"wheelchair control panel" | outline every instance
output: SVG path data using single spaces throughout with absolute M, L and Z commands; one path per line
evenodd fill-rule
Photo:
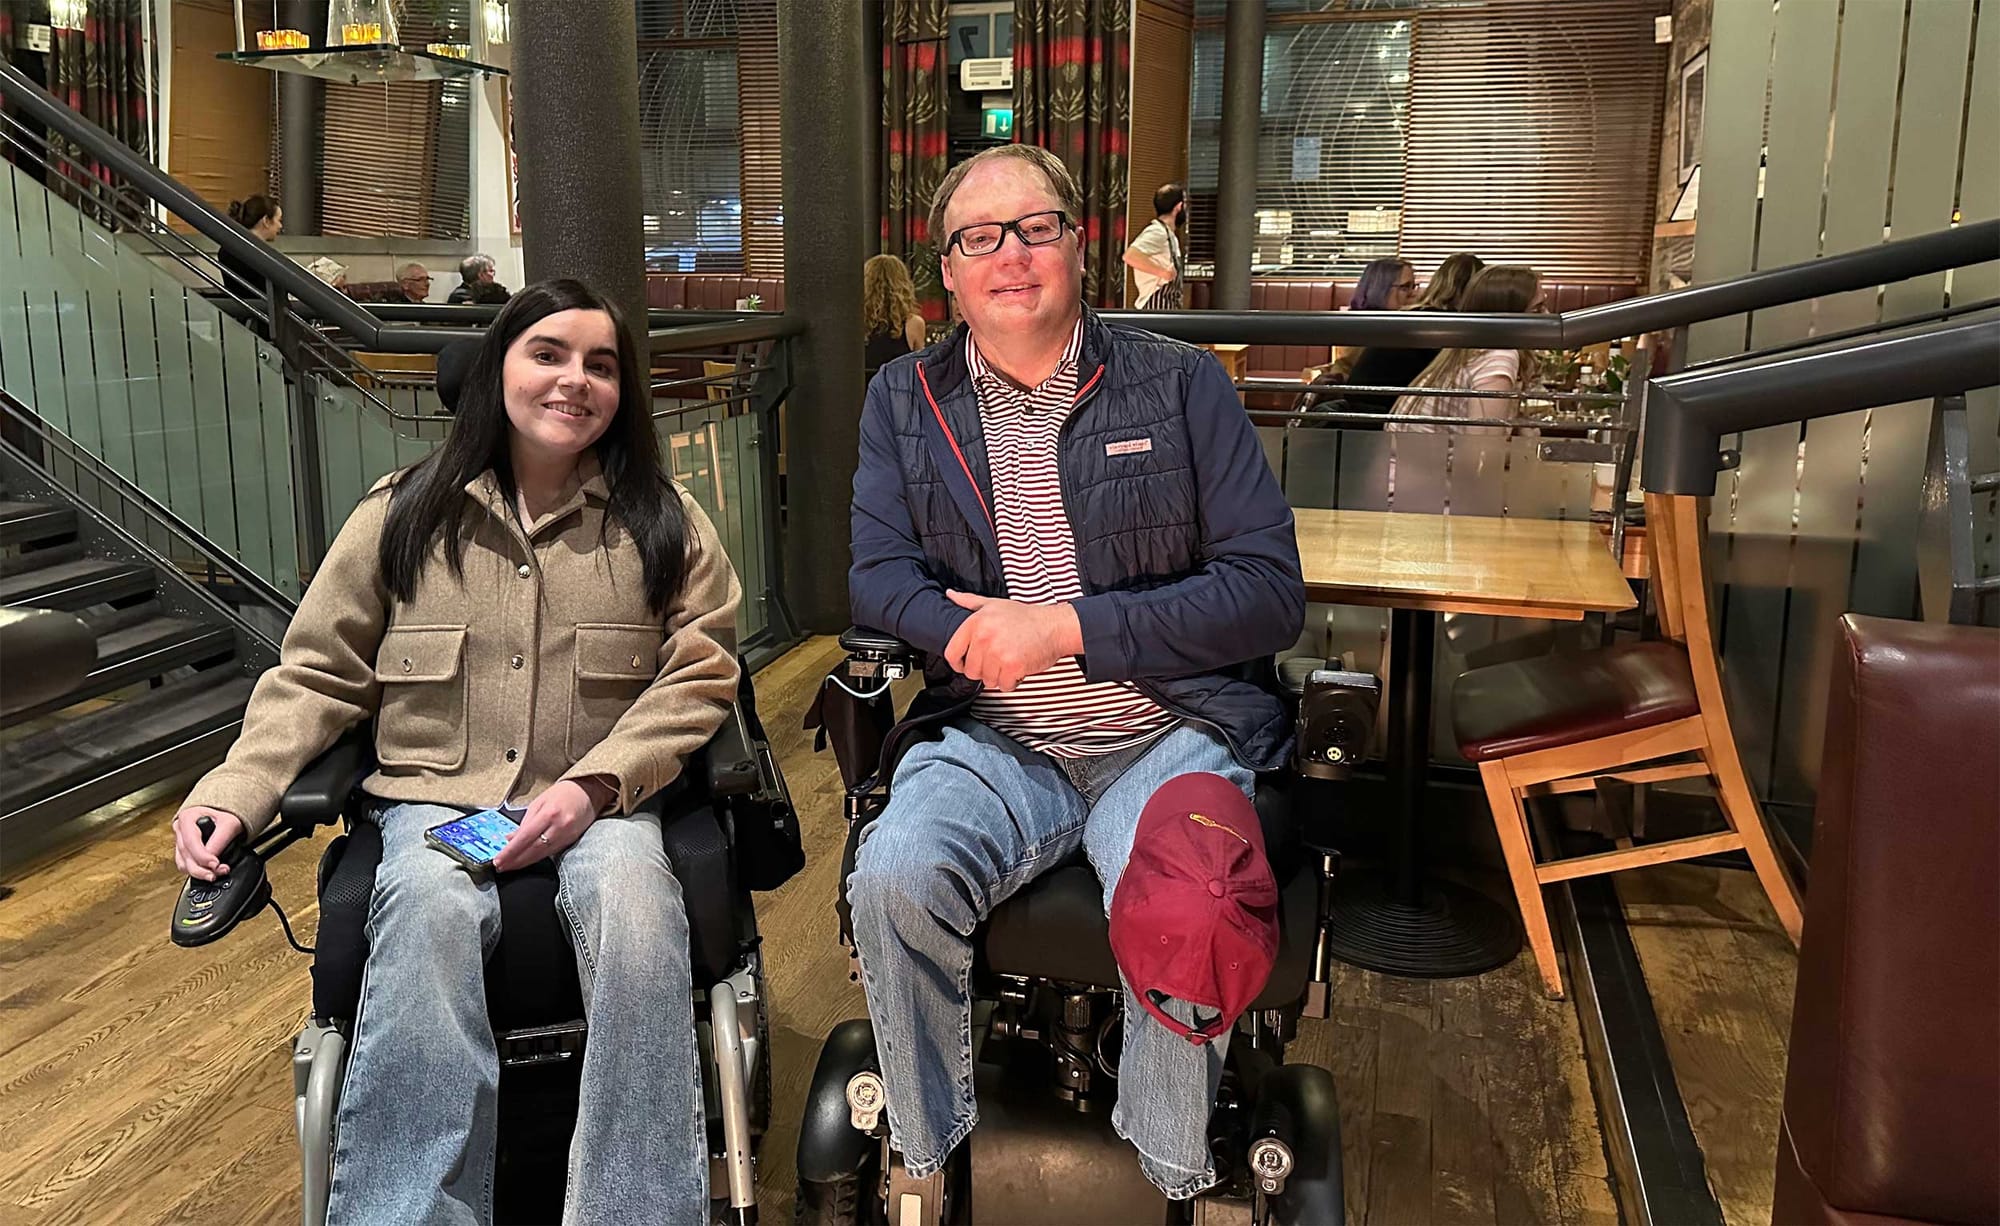
M 230 870 L 211 882 L 190 878 L 184 882 L 173 916 L 170 938 L 183 948 L 204 945 L 226 934 L 242 919 L 254 913 L 271 899 L 271 889 L 262 858 L 248 846 L 247 840 L 238 838 L 223 851 L 221 858 Z M 204 841 L 213 835 L 214 825 L 210 818 L 200 818 L 197 825 Z
M 1310 779 L 1343 780 L 1368 753 L 1381 696 L 1381 684 L 1373 674 L 1317 667 L 1306 673 L 1298 690 L 1299 709 L 1294 766 L 1299 774 Z
M 851 679 L 871 679 L 885 682 L 898 680 L 910 674 L 915 665 L 916 651 L 910 644 L 894 636 L 867 627 L 853 626 L 839 637 L 839 643 L 850 655 L 845 667 Z

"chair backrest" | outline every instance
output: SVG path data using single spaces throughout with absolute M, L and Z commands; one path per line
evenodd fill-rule
M 1846 615 L 1827 697 L 1826 745 L 1815 820 L 1810 909 L 1803 932 L 1792 1021 L 1773 1221 L 1974 1222 L 2000 1221 L 2000 978 L 1999 824 L 1993 819 L 2000 780 L 2000 633 L 1992 629 L 1872 618 Z
M 702 364 L 704 377 L 719 381 L 706 384 L 707 399 L 723 401 L 736 392 L 737 366 L 734 362 L 710 360 L 705 359 Z M 724 407 L 723 411 L 728 414 L 737 411 L 737 406 L 732 404 Z
M 1712 745 L 1735 745 L 1715 641 L 1711 595 L 1704 547 L 1710 500 L 1693 496 L 1646 494 L 1648 537 L 1654 553 L 1652 575 L 1662 634 L 1684 646 L 1701 711 Z M 1729 763 L 1711 762 L 1717 769 L 1736 776 L 1742 769 L 1731 753 Z
M 1707 500 L 1691 496 L 1645 494 L 1647 544 L 1651 555 L 1650 570 L 1661 633 L 1666 638 L 1685 645 L 1689 642 L 1691 612 L 1705 639 L 1713 643 L 1708 620 L 1709 598 L 1703 544 Z

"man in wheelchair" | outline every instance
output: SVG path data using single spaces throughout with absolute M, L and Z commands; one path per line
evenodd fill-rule
M 301 1039 L 299 1071 L 308 1222 L 487 1222 L 495 1216 L 505 1067 L 582 1060 L 574 1127 L 541 1141 L 557 1157 L 552 1213 L 500 1205 L 509 1217 L 572 1222 L 701 1222 L 709 1216 L 710 1144 L 694 994 L 699 970 L 719 1051 L 741 1051 L 737 1004 L 755 1012 L 754 954 L 740 985 L 727 978 L 755 937 L 746 896 L 708 897 L 729 875 L 727 815 L 714 812 L 716 767 L 733 768 L 744 748 L 690 781 L 683 770 L 731 717 L 741 678 L 732 643 L 740 585 L 700 506 L 664 476 L 636 350 L 614 307 L 582 283 L 555 280 L 523 289 L 497 317 L 469 368 L 449 438 L 423 461 L 382 481 L 355 508 L 305 594 L 286 636 L 280 663 L 260 680 L 228 760 L 197 783 L 175 821 L 175 861 L 192 879 L 175 919 L 176 940 L 210 939 L 268 896 L 260 860 L 347 806 L 350 786 L 365 793 L 346 840 L 325 861 L 314 1023 Z M 741 1062 L 710 1066 L 721 1097 L 738 1216 L 753 1215 Z M 523 803 L 496 854 L 452 843 L 447 825 L 513 797 Z M 300 773 L 345 732 L 372 721 L 372 768 L 321 764 L 301 796 Z M 494 991 L 521 964 L 538 968 L 538 981 Z M 574 948 L 574 963 L 530 951 L 536 943 Z M 254 848 L 283 805 L 285 829 Z
M 1269 657 L 1297 642 L 1305 604 L 1291 513 L 1225 372 L 1203 350 L 1104 321 L 1083 306 L 1079 192 L 1059 158 L 1019 144 L 986 151 L 952 170 L 930 210 L 945 285 L 956 294 L 966 325 L 938 345 L 885 366 L 868 388 L 852 514 L 851 604 L 857 621 L 894 637 L 849 644 L 892 656 L 899 638 L 924 655 L 928 687 L 880 752 L 887 804 L 859 815 L 860 841 L 845 889 L 893 1146 L 890 1221 L 921 1201 L 931 1214 L 951 1199 L 942 1173 L 976 1123 L 973 978 L 981 937 L 990 962 L 998 935 L 983 928 L 1001 905 L 1080 853 L 1097 878 L 1093 910 L 1073 932 L 1084 951 L 1063 951 L 1064 931 L 1041 931 L 1048 965 L 1091 960 L 1148 800 L 1170 779 L 1207 772 L 1251 797 L 1259 774 L 1287 766 L 1294 718 L 1270 677 Z M 1143 1177 L 1173 1201 L 1195 1197 L 1218 1179 L 1208 1132 L 1230 1036 L 1190 1043 L 1191 1002 L 1157 1002 L 1178 1027 L 1163 1024 L 1123 982 L 1121 1043 L 1097 1062 L 1118 1071 L 1113 1128 L 1135 1148 Z M 812 1104 L 800 1156 L 804 1216 L 836 1197 L 811 1183 L 837 1175 L 816 1149 Z M 849 1094 L 856 1124 L 871 1123 L 881 1108 L 865 1083 Z

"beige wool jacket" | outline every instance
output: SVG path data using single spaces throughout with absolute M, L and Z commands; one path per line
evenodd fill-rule
M 236 814 L 253 837 L 269 825 L 288 784 L 347 729 L 372 716 L 379 766 L 362 787 L 380 799 L 480 807 L 527 802 L 560 779 L 602 776 L 616 783 L 620 813 L 675 779 L 688 757 L 714 735 L 736 695 L 735 616 L 742 592 L 708 516 L 677 486 L 687 523 L 688 561 L 679 601 L 664 620 L 648 609 L 639 552 L 615 520 L 602 543 L 609 487 L 592 455 L 584 456 L 579 491 L 525 531 L 490 470 L 464 487 L 478 511 L 469 517 L 462 577 L 453 575 L 440 541 L 426 560 L 412 602 L 392 602 L 379 563 L 380 538 L 396 474 L 381 480 L 352 512 L 305 594 L 282 644 L 281 662 L 258 681 L 239 736 L 226 761 L 198 781 L 186 802 Z

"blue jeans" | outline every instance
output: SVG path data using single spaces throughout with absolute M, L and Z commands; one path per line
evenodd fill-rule
M 965 719 L 947 726 L 941 739 L 914 746 L 897 765 L 887 806 L 865 833 L 848 886 L 852 923 L 886 1088 L 892 1135 L 912 1177 L 934 1172 L 976 1124 L 969 984 L 975 927 L 1008 897 L 1082 845 L 1101 882 L 1107 914 L 1145 803 L 1160 785 L 1180 773 L 1203 771 L 1221 774 L 1252 795 L 1255 780 L 1213 732 L 1183 723 L 1139 750 L 1065 761 L 1034 752 L 978 721 Z M 1207 1143 L 1207 1119 L 1221 1075 L 1228 1037 L 1200 1046 L 1174 1034 L 1138 1004 L 1125 983 L 1124 1039 L 1113 1127 L 1136 1147 L 1145 1176 L 1173 1199 L 1191 1197 L 1215 1181 Z M 1171 1001 L 1169 1013 L 1186 1021 L 1191 1007 Z
M 436 805 L 396 804 L 374 815 L 384 843 L 366 927 L 369 945 L 353 1045 L 338 1110 L 328 1223 L 488 1223 L 492 1218 L 499 1063 L 485 1001 L 483 964 L 501 934 L 497 887 L 490 875 L 476 877 L 424 842 L 424 830 L 462 813 Z M 557 911 L 571 933 L 590 1032 L 582 1065 L 579 1115 L 570 1150 L 564 1223 L 701 1222 L 708 1216 L 707 1149 L 692 1003 L 688 927 L 681 892 L 666 859 L 656 814 L 600 819 L 558 857 Z

